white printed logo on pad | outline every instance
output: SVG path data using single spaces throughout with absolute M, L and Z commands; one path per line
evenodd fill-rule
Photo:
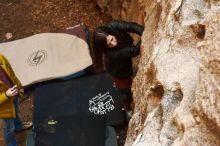
M 97 115 L 102 115 L 106 114 L 106 113 L 111 111 L 115 109 L 113 108 L 115 108 L 113 104 L 114 102 L 113 98 L 112 97 L 109 92 L 107 92 L 103 94 L 100 93 L 91 99 L 89 101 L 89 111 Z

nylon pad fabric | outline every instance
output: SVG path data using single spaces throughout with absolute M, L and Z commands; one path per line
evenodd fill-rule
M 118 125 L 124 123 L 124 113 L 121 109 L 122 107 L 120 98 L 121 96 L 120 92 L 115 89 L 109 75 L 105 74 L 100 74 L 98 75 L 88 75 L 80 77 L 75 79 L 64 81 L 56 80 L 45 83 L 39 84 L 35 91 L 34 106 L 34 115 L 33 119 L 34 127 L 34 131 L 36 134 L 36 142 L 35 146 L 105 146 L 105 133 L 106 125 Z

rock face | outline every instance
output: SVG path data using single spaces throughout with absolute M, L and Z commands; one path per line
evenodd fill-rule
M 130 21 L 134 21 L 140 24 L 144 24 L 144 8 L 142 4 L 141 2 L 140 4 L 140 0 L 95 0 L 96 2 L 102 10 L 105 13 L 109 15 L 114 19 L 122 19 Z
M 138 65 L 138 71 L 136 76 L 133 81 L 132 89 L 135 106 L 134 113 L 129 125 L 126 142 L 125 146 L 186 146 L 190 145 L 195 146 L 215 146 L 220 145 L 220 8 L 220 0 L 143 0 L 139 2 L 139 6 L 143 6 L 145 15 L 144 21 L 145 29 L 142 39 L 142 45 L 140 61 Z M 120 16 L 114 11 L 115 7 L 110 5 L 101 6 L 114 14 L 114 18 L 120 17 L 125 19 L 127 18 L 123 15 Z M 129 5 L 126 12 L 124 9 L 126 17 L 132 14 L 131 9 L 134 5 Z M 134 17 L 131 19 L 127 19 L 136 21 L 138 18 Z M 135 3 L 134 0 L 129 0 L 130 4 Z M 140 8 L 137 13 L 143 13 Z M 106 1 L 102 4 L 107 4 L 110 2 Z M 100 2 L 105 0 L 97 0 Z

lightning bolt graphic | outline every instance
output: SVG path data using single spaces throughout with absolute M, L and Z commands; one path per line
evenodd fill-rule
M 39 55 L 38 57 L 39 51 L 40 50 L 38 50 L 35 56 L 32 61 L 34 61 L 36 64 L 37 66 L 40 61 L 43 55 Z

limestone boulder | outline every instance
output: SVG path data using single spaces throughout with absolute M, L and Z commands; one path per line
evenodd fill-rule
M 135 1 L 129 0 L 123 1 L 97 0 L 104 11 L 112 15 L 113 18 L 121 18 L 138 22 L 144 21 L 145 30 L 142 39 L 142 45 L 140 59 L 138 66 L 138 71 L 133 81 L 132 89 L 135 107 L 133 116 L 129 123 L 126 142 L 126 146 L 216 146 L 220 145 L 220 0 L 143 0 Z M 138 18 L 136 14 L 143 14 L 144 18 L 142 17 Z M 127 7 L 122 7 L 126 2 Z

